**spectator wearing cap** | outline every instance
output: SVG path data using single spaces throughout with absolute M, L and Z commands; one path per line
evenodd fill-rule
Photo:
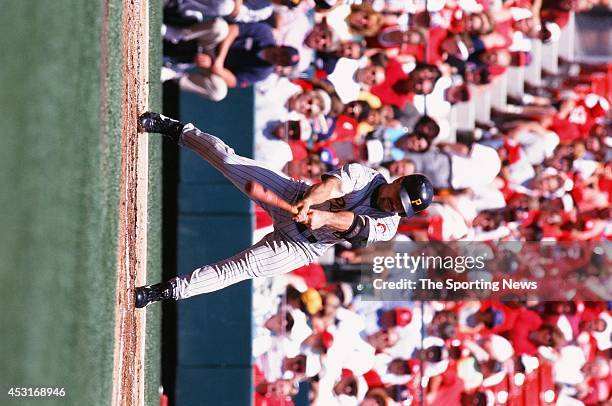
M 527 43 L 528 38 L 536 36 L 540 30 L 539 21 L 536 21 L 533 11 L 527 8 L 515 7 L 510 7 L 509 12 L 510 10 L 512 29 L 510 32 L 512 36 L 512 44 L 510 49 L 514 51 L 531 51 L 531 45 Z
M 394 327 L 405 327 L 411 322 L 412 318 L 412 313 L 410 309 L 398 307 L 394 309 L 385 311 L 380 313 L 378 322 L 382 329 L 388 329 Z
M 323 377 L 319 381 L 317 397 L 312 404 L 315 406 L 342 406 L 357 405 L 357 402 L 363 398 L 367 389 L 367 384 L 363 378 L 354 375 L 352 371 L 347 369 L 341 369 L 340 372 L 336 371 L 333 377 L 329 376 L 329 371 L 326 370 Z
M 388 329 L 382 329 L 372 334 L 366 336 L 366 341 L 378 352 L 383 352 L 384 350 L 394 346 L 398 342 L 400 338 L 396 330 L 392 328 Z
M 334 339 L 333 334 L 326 330 L 323 331 L 318 333 L 315 333 L 308 337 L 302 342 L 302 348 L 304 353 L 306 348 L 307 348 L 316 354 L 325 354 L 330 348 L 334 344 Z
M 277 70 L 277 74 L 293 77 L 296 73 L 306 71 L 310 66 L 313 60 L 314 55 L 313 50 L 308 47 L 304 44 L 305 39 L 312 27 L 312 23 L 304 11 L 302 7 L 275 7 L 273 16 L 275 23 L 273 30 L 278 43 L 295 48 L 299 54 L 299 63 L 295 66 L 282 68 L 282 70 Z M 292 3 L 293 0 L 286 0 Z
M 313 377 L 320 371 L 321 367 L 320 359 L 319 355 L 308 351 L 308 354 L 300 354 L 294 357 L 286 357 L 282 360 L 281 369 L 283 378 L 287 379 L 291 379 L 295 378 L 300 379 L 306 377 Z
M 357 60 L 345 58 L 340 58 L 337 63 L 332 73 L 327 76 L 327 80 L 331 82 L 342 103 L 349 103 L 357 100 L 363 90 L 367 90 L 374 86 L 382 84 L 385 80 L 385 70 L 386 62 L 385 58 L 378 58 L 367 60 Z
M 215 101 L 222 100 L 227 94 L 228 88 L 244 87 L 265 79 L 273 72 L 275 66 L 295 66 L 299 61 L 298 51 L 291 47 L 277 45 L 269 25 L 261 23 L 241 23 L 229 25 L 228 34 L 219 45 L 216 55 L 212 58 L 207 54 L 197 54 L 196 63 L 201 69 L 199 73 L 190 73 L 180 77 L 179 84 L 184 90 L 196 92 Z
M 517 318 L 522 312 L 500 303 L 484 301 L 482 302 L 471 302 L 461 305 L 459 309 L 459 323 L 464 330 L 481 331 L 488 334 L 493 333 L 497 334 L 511 330 L 517 322 Z
M 326 91 L 319 88 L 315 89 L 312 83 L 308 81 L 294 83 L 285 78 L 281 78 L 275 85 L 263 91 L 259 85 L 256 89 L 266 97 L 256 97 L 257 102 L 255 119 L 257 139 L 256 146 L 256 155 L 278 163 L 273 167 L 281 171 L 289 161 L 303 161 L 311 151 L 308 144 L 314 131 L 321 127 L 321 122 L 325 120 L 325 115 L 330 113 L 332 106 L 332 99 Z M 281 122 L 286 124 L 284 129 L 279 128 Z M 282 139 L 278 138 L 275 134 L 286 137 Z M 280 151 L 277 156 L 272 149 Z M 271 147 L 269 152 L 267 146 Z
M 483 327 L 489 330 L 497 331 L 496 328 L 500 326 L 504 323 L 504 313 L 500 310 L 493 307 L 489 307 L 485 309 L 481 309 L 474 313 L 468 316 L 465 320 L 465 325 L 470 328 L 475 329 L 479 327 Z
M 376 361 L 374 370 L 379 376 L 381 381 L 386 385 L 395 385 L 393 384 L 403 385 L 408 383 L 412 377 L 413 368 L 415 367 L 415 362 L 412 360 L 405 360 L 398 357 L 395 358 L 385 353 L 376 355 Z M 418 368 L 418 360 L 416 364 Z
M 350 404 L 353 399 L 343 400 L 343 397 L 353 398 L 357 401 L 364 397 L 367 390 L 367 384 L 364 380 L 354 376 L 350 370 L 342 370 L 341 379 L 334 385 L 333 394 L 340 400 L 339 404 Z
M 305 118 L 313 120 L 326 115 L 331 111 L 331 98 L 327 92 L 321 89 L 317 89 L 315 90 L 310 90 L 299 92 L 290 97 L 287 102 L 287 109 L 298 113 L 304 116 Z
M 295 117 L 299 119 L 282 121 L 273 120 L 268 122 L 262 132 L 263 136 L 256 146 L 256 155 L 258 160 L 264 163 L 269 167 L 276 170 L 282 171 L 286 168 L 288 164 L 294 161 L 299 162 L 307 158 L 308 152 L 305 144 L 302 140 L 309 140 L 312 133 L 310 123 L 303 117 Z M 298 179 L 301 177 L 297 176 L 294 178 Z
M 433 203 L 427 213 L 428 225 L 427 232 L 429 240 L 444 241 L 471 240 L 475 239 L 480 240 L 473 227 L 477 214 L 477 196 L 470 192 L 462 193 L 445 194 L 441 196 L 438 201 Z M 505 204 L 501 196 L 501 204 Z
M 312 130 L 310 124 L 306 119 L 303 118 L 298 120 L 289 120 L 282 122 L 277 121 L 269 122 L 264 134 L 269 136 L 272 138 L 282 140 L 289 143 L 293 141 L 307 141 L 311 138 Z M 299 155 L 295 158 L 300 158 L 303 156 Z
M 385 76 L 385 82 L 372 86 L 371 92 L 379 98 L 382 103 L 396 106 L 401 109 L 404 109 L 407 103 L 411 101 L 415 95 L 425 95 L 430 94 L 433 90 L 437 81 L 442 75 L 438 67 L 433 65 L 418 63 L 409 73 L 400 62 L 394 59 L 389 59 L 386 65 Z
M 325 76 L 333 72 L 339 60 L 342 58 L 357 60 L 361 59 L 364 55 L 366 50 L 363 42 L 354 40 L 346 40 L 338 43 L 334 50 L 320 51 L 316 53 L 315 63 L 315 67 L 325 73 Z

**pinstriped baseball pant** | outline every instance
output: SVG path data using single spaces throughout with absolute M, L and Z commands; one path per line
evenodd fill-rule
M 258 277 L 270 277 L 289 272 L 313 261 L 321 247 L 313 249 L 309 242 L 298 230 L 289 213 L 276 207 L 258 203 L 269 213 L 274 221 L 275 230 L 254 245 L 231 257 L 196 269 L 190 274 L 177 277 L 171 280 L 174 287 L 174 298 L 181 299 L 218 290 L 247 279 Z M 189 123 L 184 128 L 180 141 L 181 145 L 194 151 L 218 170 L 240 190 L 244 192 L 246 181 L 255 180 L 292 204 L 296 202 L 301 193 L 308 187 L 305 183 L 293 181 L 283 174 L 267 168 L 253 160 L 237 155 L 232 148 L 216 137 L 202 132 Z

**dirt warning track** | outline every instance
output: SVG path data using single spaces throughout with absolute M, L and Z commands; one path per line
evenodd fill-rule
M 119 223 L 117 273 L 117 296 L 115 317 L 113 382 L 112 405 L 143 405 L 145 400 L 144 389 L 145 310 L 134 310 L 134 287 L 146 283 L 147 242 L 148 140 L 146 136 L 137 132 L 137 116 L 148 108 L 149 24 L 149 0 L 124 0 L 122 12 L 122 94 L 121 151 L 121 188 L 119 206 Z

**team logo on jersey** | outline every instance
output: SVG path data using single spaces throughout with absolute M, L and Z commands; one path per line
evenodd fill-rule
M 380 233 L 386 233 L 387 231 L 387 227 L 384 223 L 380 222 L 377 222 L 375 228 L 376 226 L 376 230 Z
M 341 211 L 345 208 L 346 204 L 346 201 L 344 197 L 339 197 L 341 198 L 332 199 L 328 202 L 330 202 L 330 209 L 328 209 L 332 212 L 336 212 Z

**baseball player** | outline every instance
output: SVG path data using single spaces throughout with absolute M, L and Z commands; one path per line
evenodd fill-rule
M 257 201 L 270 215 L 274 222 L 274 230 L 257 243 L 232 257 L 196 269 L 190 274 L 176 277 L 164 283 L 135 288 L 136 307 L 141 308 L 153 302 L 169 299 L 181 299 L 218 290 L 249 278 L 270 277 L 288 272 L 312 262 L 339 241 L 348 241 L 354 245 L 362 246 L 372 242 L 390 240 L 395 234 L 401 217 L 410 217 L 429 206 L 433 197 L 433 187 L 425 176 L 418 174 L 406 176 L 389 183 L 376 171 L 360 164 L 349 164 L 323 175 L 320 183 L 311 186 L 303 182 L 292 180 L 284 174 L 267 168 L 253 160 L 237 155 L 234 150 L 217 137 L 202 132 L 192 124 L 185 124 L 153 112 L 146 112 L 139 117 L 139 126 L 142 131 L 163 134 L 179 144 L 192 150 L 216 168 L 239 189 L 244 192 L 247 182 L 255 181 L 285 200 L 294 207 L 294 214 L 265 202 Z

